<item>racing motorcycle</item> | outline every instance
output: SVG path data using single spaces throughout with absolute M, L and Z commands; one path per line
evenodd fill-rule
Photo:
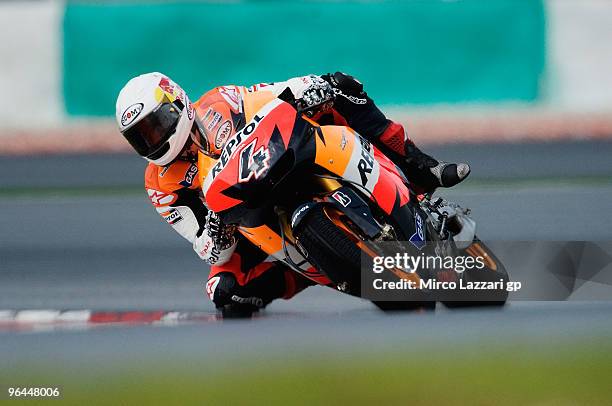
M 464 272 L 446 272 L 446 278 L 482 281 L 509 280 L 505 268 L 489 248 L 472 234 L 468 243 L 460 247 L 454 242 L 453 221 L 445 208 L 451 207 L 465 219 L 469 219 L 468 212 L 441 199 L 434 200 L 431 195 L 415 195 L 402 171 L 378 149 L 352 129 L 345 126 L 321 126 L 300 113 L 291 105 L 275 98 L 256 111 L 244 127 L 227 141 L 218 160 L 214 161 L 201 152 L 198 160 L 205 198 L 210 209 L 216 212 L 225 224 L 234 224 L 247 239 L 267 253 L 318 284 L 332 287 L 344 293 L 361 296 L 362 258 L 372 258 L 382 254 L 381 243 L 395 244 L 414 253 L 423 249 L 442 250 L 453 255 L 464 255 L 483 258 L 485 268 Z M 436 299 L 423 288 L 416 299 L 397 301 L 373 301 L 382 310 L 393 310 L 435 307 Z M 443 301 L 448 307 L 478 304 L 501 305 L 507 301 L 507 291 L 500 289 L 486 299 L 450 297 Z M 391 269 L 394 278 L 414 281 L 435 277 L 430 270 L 413 272 L 397 269 Z

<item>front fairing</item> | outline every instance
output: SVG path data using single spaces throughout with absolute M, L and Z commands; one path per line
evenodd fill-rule
M 314 156 L 314 142 L 312 138 L 312 126 L 289 104 L 277 99 L 264 106 L 245 127 L 227 142 L 217 162 L 208 169 L 202 183 L 204 196 L 209 208 L 221 215 L 226 222 L 254 226 L 264 220 L 261 212 L 265 210 L 269 201 L 275 199 L 274 190 L 295 168 L 301 161 L 308 160 L 312 161 Z M 310 148 L 306 144 L 312 144 Z

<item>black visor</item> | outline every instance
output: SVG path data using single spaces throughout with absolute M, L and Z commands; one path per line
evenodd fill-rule
M 133 148 L 143 157 L 150 157 L 153 155 L 158 155 L 159 150 L 162 149 L 170 137 L 176 130 L 177 125 L 181 115 L 182 108 L 175 103 L 163 103 L 155 110 L 136 123 L 136 124 L 123 132 L 124 136 Z

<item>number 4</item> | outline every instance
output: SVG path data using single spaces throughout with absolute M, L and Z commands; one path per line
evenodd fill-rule
M 250 181 L 253 176 L 257 180 L 269 167 L 270 154 L 267 148 L 262 145 L 255 153 L 253 151 L 256 145 L 257 139 L 255 139 L 241 151 L 240 158 L 239 182 L 242 183 Z

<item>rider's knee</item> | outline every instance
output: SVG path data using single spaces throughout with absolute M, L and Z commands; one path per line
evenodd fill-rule
M 264 301 L 258 297 L 245 295 L 244 288 L 238 282 L 235 276 L 230 272 L 222 272 L 210 278 L 206 285 L 206 291 L 209 297 L 213 302 L 218 310 L 220 310 L 224 318 L 236 318 L 249 317 L 265 305 Z
M 210 278 L 206 284 L 206 292 L 217 308 L 232 303 L 232 297 L 238 293 L 239 285 L 234 275 L 229 272 L 221 272 Z

